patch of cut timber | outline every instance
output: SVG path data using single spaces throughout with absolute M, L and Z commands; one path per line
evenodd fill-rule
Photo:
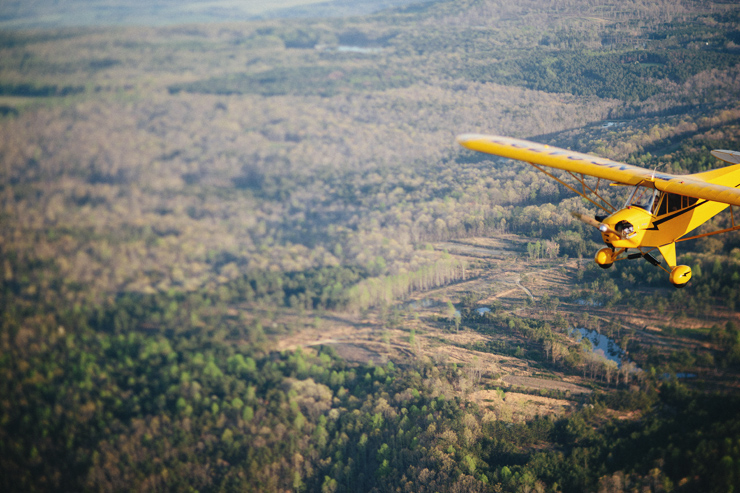
M 591 390 L 571 383 L 553 380 L 531 377 L 509 375 L 505 375 L 501 380 L 510 385 L 515 386 L 538 390 L 552 390 L 564 392 L 570 391 L 573 394 L 584 394 L 591 393 Z
M 546 414 L 560 414 L 565 410 L 572 408 L 574 404 L 568 400 L 551 398 L 547 397 L 524 394 L 513 392 L 507 392 L 505 395 L 505 400 L 507 403 L 520 405 L 532 404 L 538 408 L 539 413 Z
M 383 364 L 387 362 L 387 357 L 365 347 L 350 343 L 344 343 L 330 342 L 325 345 L 330 345 L 336 352 L 338 356 L 347 361 L 352 362 L 366 364 L 371 361 L 375 364 Z

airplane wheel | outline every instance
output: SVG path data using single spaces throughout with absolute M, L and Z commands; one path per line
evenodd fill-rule
M 596 253 L 595 257 L 595 261 L 601 268 L 606 269 L 610 268 L 613 264 L 613 251 L 609 248 L 602 248 Z
M 677 288 L 684 288 L 688 282 L 691 278 L 692 274 L 690 267 L 685 265 L 680 265 L 673 268 L 670 274 L 669 278 L 671 283 Z

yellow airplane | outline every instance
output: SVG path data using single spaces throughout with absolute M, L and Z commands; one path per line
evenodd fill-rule
M 606 214 L 593 218 L 574 212 L 575 217 L 600 229 L 605 246 L 596 253 L 595 262 L 603 268 L 610 268 L 615 261 L 642 257 L 669 273 L 670 282 L 677 287 L 684 287 L 691 278 L 690 266 L 676 264 L 676 242 L 737 230 L 740 226 L 735 223 L 733 206 L 740 206 L 740 151 L 714 150 L 710 154 L 732 166 L 690 175 L 676 175 L 658 172 L 590 155 L 575 152 L 533 142 L 504 137 L 473 134 L 465 134 L 457 137 L 457 142 L 468 149 L 526 162 L 602 209 Z M 616 209 L 599 191 L 602 180 L 634 187 L 622 209 Z M 690 237 L 684 236 L 709 220 L 730 206 L 732 227 Z M 563 170 L 574 179 L 579 190 L 552 174 L 546 167 Z M 666 269 L 651 253 L 657 248 L 670 269 Z M 586 176 L 597 178 L 595 184 L 586 182 Z M 638 252 L 629 254 L 630 248 Z

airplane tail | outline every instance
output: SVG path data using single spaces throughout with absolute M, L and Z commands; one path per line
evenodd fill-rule
M 740 152 L 736 151 L 722 150 L 714 150 L 710 152 L 713 156 L 729 164 L 740 164 Z
M 715 157 L 731 165 L 721 168 L 690 175 L 693 178 L 699 179 L 708 183 L 712 183 L 735 187 L 740 186 L 740 152 L 736 151 L 722 150 L 714 150 L 710 153 Z

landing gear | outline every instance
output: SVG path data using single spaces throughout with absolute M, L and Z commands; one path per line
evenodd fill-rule
M 685 265 L 678 265 L 671 270 L 669 278 L 670 282 L 677 288 L 684 288 L 688 282 L 691 278 L 692 274 L 690 267 Z
M 643 258 L 651 264 L 660 268 L 669 274 L 669 281 L 677 288 L 684 288 L 690 280 L 692 276 L 691 267 L 684 265 L 675 266 L 676 261 L 675 250 L 675 242 L 658 247 L 652 247 L 659 250 L 666 264 L 668 264 L 667 268 L 648 250 L 639 249 L 639 252 L 630 254 L 626 248 L 616 249 L 609 247 L 600 249 L 596 254 L 594 260 L 601 268 L 606 269 L 610 268 L 614 262 L 618 260 Z
M 615 255 L 613 250 L 609 248 L 602 248 L 596 253 L 595 257 L 595 261 L 601 268 L 606 269 L 610 268 L 613 264 Z

